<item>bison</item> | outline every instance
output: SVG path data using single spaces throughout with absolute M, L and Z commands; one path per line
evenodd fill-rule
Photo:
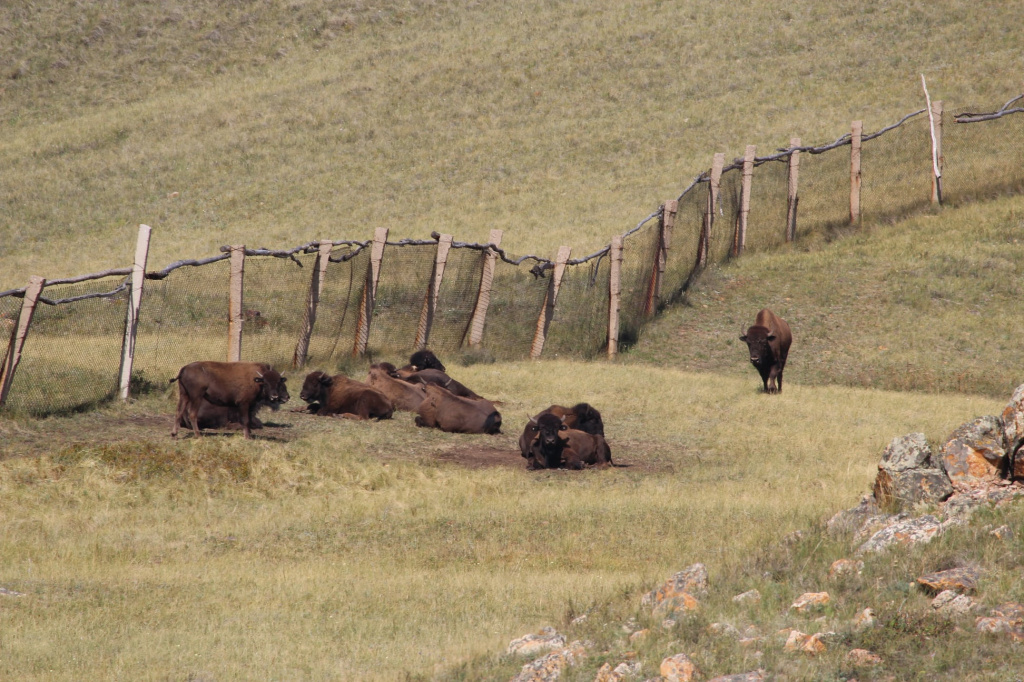
M 198 413 L 198 425 L 200 430 L 207 429 L 241 428 L 241 416 L 237 407 L 225 407 L 214 405 L 202 399 Z M 263 427 L 262 421 L 250 414 L 250 429 L 259 429 Z M 179 426 L 188 429 L 193 428 L 187 413 L 180 418 Z
M 500 433 L 501 423 L 501 416 L 492 403 L 484 399 L 474 400 L 455 395 L 443 388 L 432 384 L 426 384 L 425 388 L 427 396 L 417 410 L 416 425 L 422 427 L 436 427 L 445 432 L 496 434 Z
M 183 367 L 171 382 L 178 381 L 179 399 L 171 437 L 177 437 L 178 430 L 186 415 L 197 438 L 200 434 L 200 412 L 204 401 L 214 406 L 237 409 L 245 438 L 249 440 L 256 413 L 264 404 L 274 409 L 289 400 L 285 378 L 266 363 L 201 361 L 191 363 Z
M 444 372 L 436 369 L 423 369 L 408 373 L 402 376 L 404 370 L 396 370 L 401 378 L 409 383 L 418 384 L 433 384 L 446 389 L 455 395 L 475 400 L 480 399 L 482 397 L 461 383 L 453 379 Z
M 583 469 L 585 464 L 596 465 L 600 467 L 613 466 L 610 449 L 603 436 L 569 428 L 564 418 L 552 413 L 542 413 L 537 419 L 531 418 L 526 430 L 530 434 L 527 454 L 527 469 L 555 468 Z
M 531 430 L 531 425 L 543 414 L 553 414 L 563 419 L 567 428 L 579 430 L 591 434 L 604 436 L 603 422 L 600 412 L 586 402 L 576 404 L 571 408 L 558 405 L 552 405 L 531 418 L 524 429 L 519 440 L 520 451 L 523 457 L 529 458 L 529 450 L 535 431 Z
M 332 377 L 321 371 L 314 371 L 307 375 L 300 393 L 301 399 L 310 404 L 311 412 L 316 405 L 316 414 L 323 416 L 339 414 L 344 416 L 361 419 L 388 419 L 392 417 L 394 406 L 385 394 L 373 387 L 340 374 Z
M 410 357 L 409 364 L 405 369 L 410 369 L 413 371 L 418 371 L 426 369 L 433 369 L 441 372 L 445 372 L 446 368 L 431 350 L 424 349 L 414 352 Z
M 748 345 L 750 361 L 758 371 L 762 379 L 765 393 L 781 393 L 782 389 L 783 373 L 792 339 L 790 327 L 784 320 L 765 307 L 758 313 L 753 326 L 749 327 L 745 334 L 740 336 L 740 340 Z
M 391 374 L 395 367 L 388 363 L 372 364 L 368 374 L 367 382 L 370 386 L 378 390 L 388 398 L 396 409 L 404 411 L 415 412 L 426 397 L 426 387 L 422 385 L 414 385 L 396 378 Z

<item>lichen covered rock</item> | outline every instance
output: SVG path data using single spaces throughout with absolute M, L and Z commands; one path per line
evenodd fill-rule
M 1001 417 L 987 416 L 980 417 L 957 428 L 950 436 L 942 447 L 940 453 L 940 463 L 955 488 L 960 489 L 974 487 L 981 483 L 1000 479 L 1007 466 Z

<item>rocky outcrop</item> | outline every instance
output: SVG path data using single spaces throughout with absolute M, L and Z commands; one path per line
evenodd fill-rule
M 507 654 L 512 655 L 528 656 L 561 648 L 566 645 L 566 637 L 557 633 L 553 627 L 544 627 L 539 632 L 526 635 L 510 642 L 507 648 Z
M 976 589 L 980 575 L 979 570 L 968 567 L 962 567 L 930 574 L 917 578 L 917 583 L 933 594 L 949 590 L 960 593 L 972 592 Z
M 858 554 L 880 552 L 894 545 L 915 545 L 929 542 L 941 532 L 942 526 L 938 519 L 931 515 L 927 515 L 919 517 L 908 517 L 902 515 L 893 517 L 892 522 L 876 532 L 857 549 Z
M 902 437 L 894 438 L 882 455 L 873 489 L 875 500 L 880 507 L 890 509 L 903 509 L 919 502 L 939 502 L 948 498 L 954 492 L 946 473 L 933 464 L 931 450 L 923 433 L 913 433 Z
M 511 682 L 553 682 L 561 677 L 563 671 L 568 667 L 577 664 L 586 654 L 583 644 L 577 641 L 568 646 L 553 652 L 524 665 L 520 673 L 513 677 Z
M 707 570 L 704 564 L 698 563 L 680 571 L 658 588 L 644 595 L 641 601 L 642 605 L 653 607 L 653 613 L 665 617 L 669 617 L 677 613 L 694 611 L 700 608 L 699 602 L 695 595 L 704 595 L 708 589 L 708 577 Z
M 1017 603 L 1007 603 L 993 608 L 988 616 L 976 618 L 975 626 L 977 631 L 1008 636 L 1012 641 L 1019 642 L 1024 641 L 1024 605 Z
M 975 487 L 981 483 L 1002 479 L 1007 467 L 1002 418 L 993 416 L 977 418 L 958 427 L 949 437 L 942 447 L 940 453 L 940 463 L 955 488 L 964 489 Z

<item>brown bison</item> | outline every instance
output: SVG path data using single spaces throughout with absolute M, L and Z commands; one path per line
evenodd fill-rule
M 467 387 L 459 382 L 453 379 L 444 372 L 436 369 L 424 369 L 408 373 L 401 377 L 403 370 L 397 370 L 402 379 L 410 383 L 417 384 L 433 384 L 446 389 L 455 395 L 475 400 L 482 398 L 477 394 Z
M 445 432 L 496 434 L 500 433 L 501 423 L 501 415 L 490 401 L 483 399 L 474 400 L 455 395 L 443 388 L 432 384 L 426 384 L 425 388 L 427 396 L 417 409 L 416 425 L 423 427 L 436 427 Z
M 175 438 L 186 414 L 196 436 L 200 436 L 200 423 L 199 414 L 204 401 L 214 406 L 237 409 L 245 438 L 251 438 L 251 430 L 257 411 L 265 404 L 273 409 L 290 399 L 283 377 L 269 365 L 264 363 L 200 361 L 183 366 L 174 380 L 178 382 L 179 400 L 171 436 Z
M 214 405 L 202 399 L 198 414 L 199 430 L 208 429 L 241 428 L 241 417 L 237 407 L 225 407 Z M 184 414 L 179 422 L 179 426 L 188 429 L 192 429 L 192 424 L 187 414 Z M 263 428 L 262 422 L 254 416 L 250 415 L 250 429 L 259 429 Z
M 442 372 L 446 372 L 446 368 L 431 350 L 424 349 L 415 352 L 410 356 L 409 365 L 405 369 L 410 369 L 415 372 L 427 369 L 433 369 Z
M 613 466 L 610 449 L 603 436 L 568 428 L 563 417 L 550 413 L 542 413 L 537 419 L 531 418 L 527 428 L 530 435 L 527 459 L 527 469 L 556 468 L 583 469 L 586 464 L 596 465 L 600 467 Z
M 414 385 L 396 378 L 390 373 L 395 367 L 388 363 L 372 364 L 369 370 L 367 381 L 369 385 L 384 394 L 391 402 L 396 410 L 415 412 L 426 397 L 426 387 L 422 385 Z
M 390 419 L 395 408 L 385 394 L 369 385 L 353 380 L 342 374 L 330 376 L 320 370 L 307 374 L 299 397 L 309 404 L 310 410 L 321 416 L 338 415 L 361 419 Z
M 765 307 L 758 313 L 753 326 L 749 327 L 746 333 L 739 338 L 748 345 L 750 361 L 758 371 L 763 380 L 765 393 L 781 393 L 782 389 L 783 373 L 792 339 L 790 327 L 784 320 Z
M 603 421 L 600 412 L 587 403 L 583 402 L 570 407 L 566 407 L 558 405 L 552 405 L 531 418 L 525 427 L 519 441 L 520 450 L 523 457 L 529 458 L 530 446 L 536 433 L 532 428 L 532 424 L 543 414 L 553 414 L 563 419 L 565 426 L 570 429 L 575 429 L 591 434 L 604 436 Z

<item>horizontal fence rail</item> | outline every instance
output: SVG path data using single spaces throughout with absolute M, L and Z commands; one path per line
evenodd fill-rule
M 684 189 L 596 252 L 573 258 L 568 244 L 549 255 L 513 255 L 501 247 L 502 231 L 492 230 L 487 243 L 464 242 L 434 231 L 428 239 L 389 239 L 386 227 L 367 240 L 320 240 L 283 250 L 226 245 L 213 257 L 177 261 L 160 270 L 145 270 L 151 228 L 141 225 L 134 266 L 49 281 L 34 275 L 25 287 L 0 292 L 0 337 L 8 340 L 0 362 L 0 409 L 40 415 L 79 410 L 153 388 L 163 389 L 181 366 L 200 358 L 260 361 L 295 370 L 349 366 L 349 358 L 400 360 L 419 347 L 468 357 L 514 359 L 556 356 L 614 358 L 636 340 L 645 321 L 683 294 L 703 269 L 751 251 L 774 249 L 809 233 L 906 215 L 925 206 L 1024 191 L 1024 94 L 986 114 L 973 107 L 950 112 L 938 101 L 872 133 L 858 122 L 831 143 L 807 147 L 798 136 L 768 156 L 757 156 L 754 145 L 729 164 L 720 152 Z

